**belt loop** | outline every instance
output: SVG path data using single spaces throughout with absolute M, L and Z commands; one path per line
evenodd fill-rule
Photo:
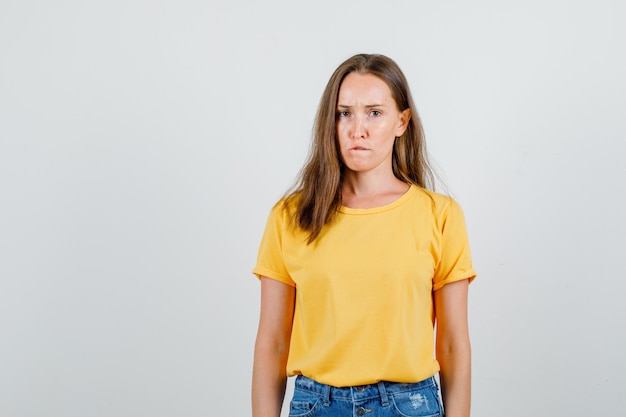
M 329 406 L 330 404 L 331 386 L 327 384 L 323 384 L 323 392 L 322 390 L 323 404 L 325 406 Z
M 377 385 L 378 385 L 378 387 L 379 393 L 381 397 L 381 402 L 382 406 L 388 406 L 389 402 L 387 394 L 384 383 L 383 381 L 379 381 Z

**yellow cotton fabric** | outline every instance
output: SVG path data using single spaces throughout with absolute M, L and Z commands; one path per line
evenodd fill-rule
M 354 209 L 342 207 L 334 221 L 323 229 L 321 234 L 312 244 L 306 245 L 307 234 L 291 224 L 289 215 L 279 203 L 270 214 L 260 246 L 254 274 L 267 277 L 296 287 L 296 302 L 287 371 L 288 375 L 302 374 L 319 382 L 335 386 L 349 386 L 375 383 L 382 380 L 398 382 L 417 382 L 434 375 L 439 369 L 434 353 L 432 292 L 451 282 L 475 277 L 463 215 L 460 207 L 453 199 L 412 185 L 405 194 L 391 204 L 371 209 Z

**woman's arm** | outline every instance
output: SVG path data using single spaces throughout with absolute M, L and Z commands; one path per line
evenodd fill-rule
M 441 368 L 440 373 L 442 396 L 446 417 L 470 417 L 471 371 L 471 354 L 467 313 L 468 289 L 469 279 L 448 284 L 434 292 L 434 301 L 437 325 L 436 344 L 436 356 Z
M 261 309 L 260 318 L 254 353 L 254 359 L 252 383 L 252 417 L 279 417 L 284 397 L 286 384 L 286 368 L 293 318 L 295 295 L 295 287 L 262 276 L 261 281 Z

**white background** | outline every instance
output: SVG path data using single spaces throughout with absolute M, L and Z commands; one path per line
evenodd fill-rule
M 259 285 L 251 273 L 267 213 L 293 180 L 306 155 L 314 113 L 326 81 L 338 63 L 358 52 L 384 53 L 397 61 L 409 79 L 426 131 L 429 147 L 450 191 L 465 210 L 478 277 L 470 290 L 470 314 L 474 362 L 473 415 L 487 417 L 622 415 L 624 408 L 625 373 L 625 205 L 626 110 L 625 7 L 620 0 L 572 1 L 256 1 L 170 0 L 50 1 L 0 0 L 0 415 L 13 417 L 160 416 L 249 416 L 249 389 L 253 346 L 258 316 Z

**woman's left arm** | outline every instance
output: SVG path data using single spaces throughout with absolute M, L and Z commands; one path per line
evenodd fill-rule
M 469 280 L 465 279 L 445 285 L 434 292 L 434 304 L 437 324 L 436 343 L 436 356 L 440 366 L 440 377 L 443 403 L 446 417 L 469 417 L 470 413 L 471 381 L 471 352 L 468 325 L 467 305 L 468 301 L 468 288 Z

